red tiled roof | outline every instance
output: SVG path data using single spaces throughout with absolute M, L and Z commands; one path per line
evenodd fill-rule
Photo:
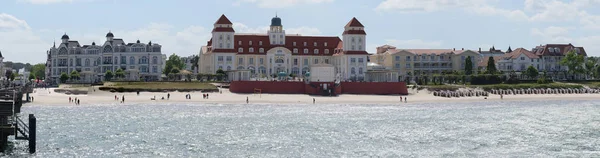
M 487 67 L 487 64 L 489 60 L 489 57 L 484 57 L 478 64 L 479 67 Z M 496 64 L 500 59 L 504 58 L 501 56 L 495 56 L 493 57 L 492 57 Z
M 580 48 L 578 49 L 580 50 L 578 54 L 582 55 L 587 56 L 587 55 L 583 47 L 576 47 L 569 43 L 570 44 L 547 44 L 543 46 L 537 46 L 533 49 L 535 49 L 533 53 L 537 55 L 548 56 L 563 56 L 567 54 L 570 51 L 576 48 Z M 558 51 L 554 51 L 557 50 L 554 48 L 558 48 Z M 550 49 L 553 49 L 553 51 L 550 51 Z
M 212 52 L 227 53 L 233 53 L 237 52 L 236 49 L 212 49 Z
M 529 58 L 532 59 L 538 59 L 539 57 L 538 55 L 534 54 L 531 52 L 523 48 L 518 48 L 514 50 L 514 51 L 510 53 L 506 53 L 503 57 L 506 58 L 516 59 L 522 54 L 523 54 Z
M 395 49 L 390 51 L 394 51 L 390 53 L 397 53 L 401 51 L 406 51 L 411 53 L 420 55 L 421 54 L 434 54 L 439 55 L 449 53 L 453 53 L 453 49 Z
M 235 32 L 233 28 L 219 27 L 217 27 L 213 29 L 212 32 Z
M 223 13 L 222 16 L 214 23 L 217 24 L 232 24 L 232 23 Z
M 363 30 L 346 30 L 348 31 L 344 31 L 343 34 L 355 34 L 366 35 L 366 32 Z
M 366 55 L 369 53 L 365 51 L 343 51 L 344 54 L 355 55 Z
M 239 48 L 243 48 L 243 52 L 237 54 L 265 54 L 269 50 L 276 47 L 284 47 L 292 51 L 292 55 L 320 55 L 329 56 L 333 55 L 335 50 L 339 47 L 341 48 L 341 40 L 339 37 L 317 36 L 286 36 L 286 41 L 284 45 L 275 44 L 271 45 L 268 35 L 234 35 L 234 49 L 236 53 Z M 313 53 L 315 48 L 319 50 L 318 54 Z M 305 54 L 303 49 L 308 49 L 309 53 Z M 298 49 L 298 53 L 293 53 L 294 48 Z M 255 50 L 253 52 L 249 52 L 249 48 L 253 48 Z M 260 48 L 264 49 L 264 53 L 260 53 Z M 213 52 L 219 53 L 222 51 L 213 50 Z M 208 43 L 210 45 L 212 42 L 212 38 Z M 314 42 L 316 42 L 318 46 L 314 46 Z M 328 50 L 328 54 L 325 54 L 325 50 Z M 252 41 L 252 45 L 250 45 L 250 41 Z M 262 41 L 262 45 L 259 45 L 261 41 Z M 304 46 L 304 42 L 308 43 Z M 294 46 L 294 42 L 297 44 Z M 324 44 L 327 43 L 327 46 Z M 239 43 L 241 40 L 241 44 Z
M 347 23 L 346 27 L 365 27 L 354 17 Z

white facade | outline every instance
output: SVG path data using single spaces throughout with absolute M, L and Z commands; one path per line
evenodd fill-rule
M 250 70 L 252 78 L 260 78 L 274 76 L 281 73 L 291 74 L 303 78 L 307 72 L 310 72 L 310 66 L 318 64 L 327 64 L 334 67 L 334 75 L 337 80 L 364 80 L 365 76 L 368 54 L 365 50 L 366 38 L 366 34 L 364 31 L 364 26 L 354 18 L 347 24 L 342 38 L 348 41 L 342 41 L 339 37 L 333 36 L 303 36 L 295 34 L 286 34 L 281 23 L 281 18 L 275 16 L 271 21 L 270 29 L 264 33 L 242 34 L 236 34 L 232 27 L 231 22 L 223 15 L 214 25 L 213 36 L 206 46 L 202 47 L 200 52 L 199 67 L 199 73 L 208 74 L 213 74 L 220 69 L 225 71 L 240 70 Z
M 90 45 L 85 45 L 81 46 L 78 41 L 69 41 L 69 36 L 63 35 L 61 39 L 62 41 L 57 47 L 56 44 L 47 51 L 46 75 L 46 79 L 55 83 L 59 83 L 59 78 L 62 73 L 70 74 L 73 70 L 80 72 L 81 78 L 78 82 L 96 82 L 104 80 L 104 76 L 105 72 L 110 71 L 114 73 L 118 68 L 128 72 L 129 76 L 124 77 L 128 80 L 138 80 L 149 81 L 160 80 L 165 61 L 165 55 L 161 53 L 161 45 L 150 42 L 141 44 L 139 40 L 135 43 L 126 43 L 121 39 L 114 38 L 113 33 L 109 32 L 106 36 L 106 40 L 103 45 L 98 45 L 94 42 Z M 132 74 L 132 72 L 138 72 L 138 74 Z M 140 76 L 135 78 L 130 76 Z M 126 71 L 128 70 L 136 70 L 134 71 Z

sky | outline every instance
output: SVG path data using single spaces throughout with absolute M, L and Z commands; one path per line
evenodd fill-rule
M 286 33 L 296 33 L 304 35 L 341 36 L 346 23 L 355 17 L 364 25 L 367 33 L 367 52 L 374 53 L 377 46 L 387 44 L 406 49 L 414 48 L 479 49 L 488 49 L 493 46 L 497 49 L 505 50 L 510 46 L 514 49 L 521 47 L 530 50 L 537 45 L 552 43 L 571 43 L 585 48 L 589 56 L 600 56 L 600 0 L 0 0 L 0 50 L 6 61 L 37 63 L 45 62 L 46 58 L 45 53 L 55 41 L 60 43 L 60 37 L 65 33 L 82 44 L 103 43 L 107 32 L 112 31 L 116 38 L 122 38 L 128 43 L 137 41 L 158 43 L 163 46 L 163 53 L 169 55 L 173 53 L 182 56 L 198 54 L 200 49 L 210 38 L 214 22 L 224 13 L 233 23 L 236 33 L 266 33 L 270 20 L 276 14 L 281 18 Z

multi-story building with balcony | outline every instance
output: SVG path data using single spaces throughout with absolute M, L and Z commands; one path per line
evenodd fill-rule
M 460 49 L 462 50 L 450 49 L 398 49 L 393 46 L 386 45 L 377 47 L 377 54 L 371 55 L 371 62 L 390 68 L 398 72 L 401 81 L 404 77 L 440 74 L 444 72 L 459 71 L 463 71 L 465 67 L 467 57 L 471 57 L 473 70 L 476 70 L 477 63 L 482 59 L 481 55 L 476 51 Z
M 82 45 L 77 41 L 71 41 L 68 35 L 62 35 L 61 42 L 58 46 L 55 44 L 47 51 L 46 72 L 46 79 L 51 82 L 58 83 L 60 75 L 63 73 L 69 74 L 74 71 L 79 72 L 81 76 L 79 82 L 95 82 L 104 80 L 105 72 L 110 71 L 114 72 L 118 69 L 124 70 L 125 74 L 124 80 L 143 80 L 147 81 L 160 80 L 165 61 L 164 56 L 161 52 L 161 45 L 152 42 L 142 43 L 138 40 L 134 43 L 125 43 L 123 39 L 114 38 L 114 34 L 110 32 L 106 34 L 106 40 L 103 45 L 98 45 L 94 42 L 90 45 Z
M 343 40 L 336 36 L 304 36 L 296 34 L 287 34 L 283 28 L 281 18 L 277 17 L 272 18 L 270 28 L 266 33 L 258 33 L 244 34 L 236 33 L 232 26 L 231 21 L 223 14 L 214 24 L 214 28 L 212 32 L 212 38 L 208 41 L 207 45 L 202 47 L 199 57 L 199 73 L 208 74 L 213 74 L 220 69 L 224 71 L 239 70 L 249 70 L 252 77 L 260 78 L 266 76 L 271 76 L 275 74 L 293 74 L 300 77 L 306 76 L 312 66 L 325 64 L 334 67 L 336 80 L 354 80 L 363 81 L 365 77 L 368 53 L 366 51 L 366 33 L 362 24 L 355 18 L 351 19 L 345 26 L 342 36 Z

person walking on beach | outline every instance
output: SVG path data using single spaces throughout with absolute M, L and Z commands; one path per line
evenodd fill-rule
M 314 97 L 313 99 L 313 103 L 314 105 L 316 101 Z
M 124 95 L 123 94 L 121 103 L 124 103 L 125 101 Z
M 167 99 L 168 101 L 170 97 L 170 93 L 168 93 L 167 95 Z
M 501 99 L 503 99 L 503 94 L 500 94 Z
M 69 97 L 69 103 L 73 102 L 72 101 L 71 97 Z
M 407 100 L 407 97 L 404 97 L 404 101 L 406 104 Z
M 248 96 L 246 99 L 246 102 L 248 105 L 249 101 Z

